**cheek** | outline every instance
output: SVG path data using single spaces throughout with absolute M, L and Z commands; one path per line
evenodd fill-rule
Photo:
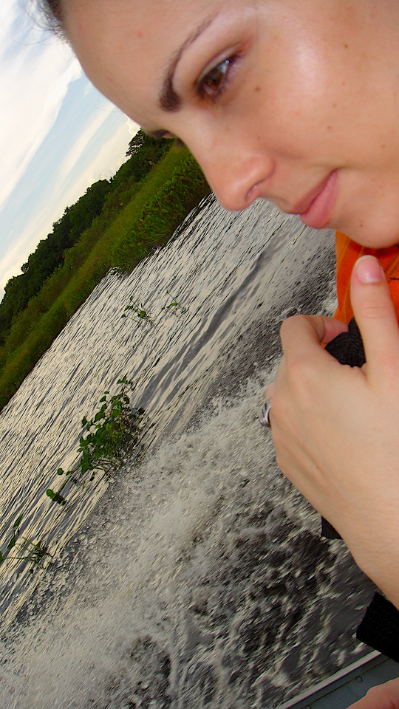
M 283 152 L 289 152 L 291 157 L 304 158 L 313 153 L 316 144 L 320 146 L 332 141 L 333 135 L 342 135 L 342 125 L 335 128 L 339 114 L 337 110 L 337 100 L 335 95 L 329 96 L 326 90 L 326 82 L 324 76 L 317 75 L 313 58 L 305 60 L 302 68 L 286 66 L 264 79 L 260 76 L 254 83 L 245 101 L 248 113 L 257 116 L 257 127 L 263 129 L 264 134 L 276 147 L 280 146 Z M 307 75 L 306 68 L 311 63 L 313 72 Z
M 364 106 L 375 101 L 364 86 L 364 81 L 359 82 L 358 72 L 353 62 L 345 63 L 346 53 L 310 41 L 294 42 L 292 47 L 282 46 L 276 62 L 278 68 L 267 89 L 271 99 L 271 105 L 282 130 L 294 130 L 307 150 L 316 144 L 336 150 L 341 144 L 351 146 L 359 134 L 359 129 L 365 121 L 373 122 L 365 116 Z M 358 137 L 364 151 L 364 134 Z M 370 135 L 375 135 L 375 122 L 370 128 Z
M 298 45 L 289 68 L 289 74 L 291 79 L 293 95 L 298 100 L 302 97 L 306 98 L 308 101 L 327 102 L 331 79 L 329 67 L 325 68 L 325 63 L 317 50 L 305 43 Z

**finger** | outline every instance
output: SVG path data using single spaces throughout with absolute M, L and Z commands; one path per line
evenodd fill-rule
M 320 315 L 312 316 L 297 315 L 287 319 L 283 324 L 281 330 L 281 340 L 284 353 L 288 358 L 297 357 L 301 358 L 303 356 L 308 357 L 313 353 L 315 357 L 322 356 L 324 351 L 320 346 L 321 343 L 327 344 L 339 334 L 348 330 L 347 325 L 337 320 Z
M 399 709 L 399 679 L 389 681 L 385 684 L 374 687 L 370 690 L 368 692 L 365 697 L 349 707 L 349 709 Z
M 340 334 L 348 331 L 348 326 L 347 324 L 333 318 L 328 318 L 324 316 L 307 316 L 311 318 L 317 317 L 318 318 L 322 318 L 324 327 L 324 335 L 322 341 L 323 344 L 327 344 Z
M 377 259 L 372 256 L 364 256 L 357 261 L 353 270 L 351 282 L 351 300 L 354 314 L 363 338 L 369 372 L 374 368 L 378 373 L 393 365 L 399 367 L 399 332 L 396 314 L 384 272 Z

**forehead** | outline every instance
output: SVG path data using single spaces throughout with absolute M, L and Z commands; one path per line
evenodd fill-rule
M 133 85 L 141 103 L 153 100 L 154 92 L 160 92 L 161 80 L 179 50 L 207 19 L 215 15 L 225 6 L 237 7 L 246 4 L 244 0 L 70 0 L 66 4 L 65 24 L 69 39 L 87 75 L 100 90 L 127 113 L 131 113 L 132 89 Z M 140 121 L 140 116 L 135 117 Z
M 303 35 L 305 45 L 307 35 L 312 32 L 319 37 L 325 34 L 325 25 L 338 24 L 333 15 L 367 0 L 65 0 L 66 30 L 72 45 L 87 75 L 98 89 L 133 119 L 149 128 L 159 123 L 159 102 L 155 98 L 160 96 L 166 75 L 181 51 L 204 25 L 208 28 L 199 41 L 212 47 L 202 52 L 203 67 L 197 51 L 199 42 L 195 42 L 193 51 L 190 47 L 188 64 L 184 53 L 186 67 L 191 65 L 194 51 L 196 68 L 202 70 L 221 49 L 228 49 L 230 41 L 234 44 L 238 38 L 229 34 L 231 16 L 235 16 L 236 35 L 242 33 L 246 15 L 251 15 L 257 33 L 263 35 L 259 45 L 258 64 L 263 62 L 265 50 L 270 44 L 270 33 L 281 51 L 278 61 L 274 53 L 268 68 L 275 72 L 279 62 L 282 67 L 285 60 L 283 54 L 290 39 L 295 44 L 299 35 Z M 211 33 L 215 41 L 207 42 Z

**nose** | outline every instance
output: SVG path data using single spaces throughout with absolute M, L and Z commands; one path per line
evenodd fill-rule
M 220 204 L 229 211 L 238 211 L 244 209 L 260 196 L 267 197 L 270 179 L 275 169 L 274 162 L 268 154 L 256 146 L 252 146 L 250 139 L 235 141 L 232 135 L 227 134 L 208 141 L 202 140 L 195 146 L 189 146 L 201 166 L 210 185 L 215 193 Z

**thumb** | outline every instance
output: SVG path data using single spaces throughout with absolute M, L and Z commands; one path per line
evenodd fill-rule
M 363 338 L 364 345 L 368 366 L 381 372 L 381 368 L 391 365 L 395 360 L 399 368 L 399 331 L 396 313 L 384 272 L 379 262 L 375 257 L 368 255 L 360 258 L 356 263 L 352 272 L 351 285 L 351 302 L 355 317 Z

